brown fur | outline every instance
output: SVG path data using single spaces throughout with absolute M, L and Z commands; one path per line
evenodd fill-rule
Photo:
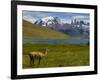
M 33 63 L 34 65 L 34 60 L 37 59 L 38 60 L 38 64 L 40 64 L 41 59 L 47 55 L 47 50 L 46 48 L 44 52 L 34 51 L 29 53 L 30 60 L 30 64 L 32 64 Z

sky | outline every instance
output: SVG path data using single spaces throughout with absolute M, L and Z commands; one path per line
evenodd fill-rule
M 40 11 L 42 12 L 38 11 L 27 11 L 25 10 L 23 11 L 22 12 L 23 19 L 31 22 L 34 23 L 34 21 L 35 21 L 44 17 L 50 16 L 55 17 L 57 17 L 63 22 L 71 23 L 71 20 L 76 18 L 82 20 L 88 21 L 89 23 L 90 17 L 88 13 L 75 13 L 61 12 L 46 12 Z

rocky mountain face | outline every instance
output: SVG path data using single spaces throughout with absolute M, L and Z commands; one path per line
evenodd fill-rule
M 60 29 L 61 25 L 61 22 L 59 18 L 58 17 L 54 17 L 48 16 L 50 17 L 45 17 L 38 20 L 37 20 L 34 24 L 46 27 L 49 27 L 56 30 Z

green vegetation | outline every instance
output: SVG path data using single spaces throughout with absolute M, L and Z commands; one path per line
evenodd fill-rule
M 62 67 L 67 66 L 65 67 L 70 66 L 84 66 L 89 65 L 89 46 L 87 45 L 77 45 L 73 44 L 61 43 L 23 43 L 23 66 L 24 70 L 26 68 L 37 68 L 41 67 L 39 68 L 46 67 Z M 37 60 L 34 62 L 36 63 L 31 66 L 30 65 L 30 60 L 28 54 L 32 51 L 41 51 L 43 49 L 46 48 L 48 48 L 48 55 L 42 59 L 40 64 L 39 66 Z
M 34 39 L 38 40 L 39 39 L 56 39 L 54 40 L 59 39 L 79 39 L 81 38 L 77 38 L 71 37 L 68 35 L 61 32 L 56 31 L 48 27 L 44 27 L 35 25 L 31 23 L 24 20 L 23 21 L 23 38 Z

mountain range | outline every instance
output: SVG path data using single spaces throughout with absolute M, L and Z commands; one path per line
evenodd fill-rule
M 40 19 L 36 20 L 35 20 L 33 24 L 36 25 L 38 25 L 44 27 L 48 27 L 59 32 L 61 32 L 65 34 L 67 34 L 71 36 L 76 37 L 82 36 L 87 39 L 89 39 L 89 26 L 90 26 L 89 22 L 88 22 L 84 20 L 80 20 L 76 18 L 72 19 L 71 22 L 72 23 L 68 23 L 66 22 L 67 23 L 64 22 L 58 17 L 46 16 L 48 17 L 44 17 Z

